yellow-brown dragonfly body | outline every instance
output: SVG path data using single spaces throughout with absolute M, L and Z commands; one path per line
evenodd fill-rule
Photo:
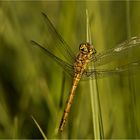
M 75 93 L 75 91 L 79 82 L 79 79 L 80 81 L 82 75 L 85 70 L 87 65 L 91 58 L 93 58 L 93 54 L 97 52 L 94 50 L 92 45 L 88 43 L 82 43 L 79 48 L 80 52 L 77 56 L 74 64 L 74 71 L 75 71 L 73 80 L 72 87 L 70 91 L 69 96 L 67 100 L 66 106 L 64 111 L 63 116 L 61 120 L 61 122 L 59 128 L 60 131 L 63 131 L 64 126 L 67 118 L 70 111 L 70 110 L 73 100 Z

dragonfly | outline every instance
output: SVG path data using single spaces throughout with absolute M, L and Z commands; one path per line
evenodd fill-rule
M 140 49 L 140 38 L 138 37 L 132 37 L 124 42 L 119 44 L 112 48 L 107 50 L 100 53 L 97 53 L 94 47 L 91 43 L 87 42 L 81 43 L 79 46 L 79 51 L 77 55 L 73 52 L 71 48 L 62 37 L 58 32 L 47 15 L 48 14 L 42 13 L 43 18 L 45 22 L 45 32 L 47 36 L 46 37 L 45 44 L 42 44 L 37 42 L 31 39 L 31 43 L 45 52 L 45 54 L 51 58 L 61 66 L 64 70 L 67 73 L 73 78 L 72 83 L 71 89 L 67 100 L 63 115 L 60 123 L 59 130 L 61 133 L 63 130 L 70 111 L 74 97 L 76 89 L 80 80 L 93 79 L 97 78 L 101 78 L 105 76 L 116 74 L 124 73 L 130 70 L 130 71 L 134 69 L 140 68 L 140 64 L 138 60 L 127 64 L 116 67 L 112 69 L 102 69 L 100 68 L 96 69 L 96 67 L 99 67 L 104 65 L 114 60 L 120 59 L 118 60 L 120 60 L 126 57 L 124 54 L 127 54 L 132 51 L 136 49 Z M 59 51 L 65 59 L 65 60 L 61 59 L 61 58 L 54 54 L 54 49 L 55 49 Z M 53 48 L 51 44 L 55 47 L 56 48 Z M 94 67 L 90 66 L 94 65 Z

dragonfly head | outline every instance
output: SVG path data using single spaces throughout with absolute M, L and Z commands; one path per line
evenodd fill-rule
M 89 43 L 81 43 L 79 47 L 79 50 L 84 54 L 91 54 L 91 55 L 96 53 L 96 51 L 94 47 L 92 47 L 94 46 Z

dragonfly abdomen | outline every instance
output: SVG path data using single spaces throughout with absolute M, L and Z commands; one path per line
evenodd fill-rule
M 69 92 L 69 97 L 68 97 L 66 105 L 64 111 L 63 116 L 61 120 L 60 126 L 59 127 L 59 131 L 63 131 L 64 126 L 66 121 L 68 117 L 68 115 L 70 111 L 72 103 L 74 98 L 75 92 L 76 89 L 78 84 L 81 77 L 81 75 L 77 74 L 77 77 L 75 74 L 73 81 L 72 87 L 70 93 Z

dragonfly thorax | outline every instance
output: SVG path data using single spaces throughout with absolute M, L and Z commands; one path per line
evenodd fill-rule
M 74 67 L 76 75 L 78 72 L 78 74 L 82 74 L 86 68 L 89 62 L 93 57 L 96 52 L 93 47 L 90 43 L 81 43 L 79 47 L 80 52 L 78 54 L 75 60 Z
M 89 43 L 81 43 L 79 47 L 80 52 L 84 54 L 91 54 L 91 55 L 96 53 L 96 50 L 92 47 L 94 46 Z

